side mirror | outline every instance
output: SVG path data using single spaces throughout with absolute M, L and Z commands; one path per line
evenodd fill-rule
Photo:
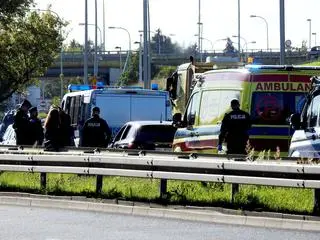
M 182 123 L 182 114 L 180 113 L 176 113 L 174 114 L 172 120 L 173 118 L 173 126 L 178 127 L 176 128 L 181 127 Z
M 195 121 L 195 113 L 192 113 L 188 115 L 187 118 L 187 127 L 192 127 L 194 125 Z
M 299 113 L 295 113 L 291 115 L 290 118 L 290 126 L 295 130 L 297 130 L 301 128 L 301 122 L 300 117 L 301 117 Z

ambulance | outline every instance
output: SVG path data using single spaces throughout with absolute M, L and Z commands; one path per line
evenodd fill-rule
M 235 98 L 239 100 L 241 105 L 241 109 L 248 112 L 251 116 L 253 125 L 249 133 L 250 137 L 248 148 L 257 152 L 262 151 L 279 151 L 283 154 L 288 152 L 290 141 L 293 131 L 289 124 L 290 115 L 297 112 L 301 112 L 305 102 L 307 93 L 311 89 L 310 81 L 310 77 L 320 74 L 320 67 L 284 65 L 248 65 L 242 68 L 234 69 L 210 70 L 203 73 L 192 79 L 192 82 L 180 84 L 183 80 L 178 81 L 177 86 L 172 87 L 176 92 L 170 94 L 178 99 L 184 97 L 178 94 L 184 91 L 176 91 L 186 86 L 192 86 L 192 90 L 189 97 L 183 113 L 176 112 L 174 116 L 174 123 L 179 126 L 174 138 L 173 145 L 173 151 L 180 152 L 217 153 L 218 137 L 220 132 L 221 122 L 224 116 L 230 110 L 230 101 Z

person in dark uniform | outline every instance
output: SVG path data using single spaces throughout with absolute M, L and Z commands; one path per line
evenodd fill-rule
M 223 119 L 220 131 L 218 147 L 218 151 L 222 151 L 222 143 L 225 141 L 227 144 L 227 154 L 246 154 L 246 145 L 249 138 L 248 131 L 251 127 L 251 122 L 250 115 L 246 112 L 240 109 L 240 105 L 238 99 L 233 99 L 231 102 L 232 111 L 226 114 Z
M 30 109 L 32 105 L 31 104 L 28 100 L 24 100 L 21 105 L 19 109 L 17 111 L 14 117 L 13 129 L 15 130 L 16 136 L 16 144 L 19 145 L 27 145 L 30 143 L 29 136 L 29 127 L 28 129 L 29 123 L 29 118 L 28 113 L 29 107 Z
M 30 116 L 29 125 L 29 133 L 30 145 L 36 145 L 41 146 L 43 142 L 44 138 L 44 130 L 42 126 L 41 121 L 38 117 L 38 114 L 37 107 L 33 107 L 29 109 Z
M 100 110 L 97 106 L 92 109 L 92 117 L 86 121 L 82 129 L 81 140 L 80 138 L 81 146 L 88 147 L 102 147 L 102 148 L 107 146 L 110 140 L 111 136 L 111 132 L 107 123 L 104 119 L 100 118 L 99 113 L 100 115 Z

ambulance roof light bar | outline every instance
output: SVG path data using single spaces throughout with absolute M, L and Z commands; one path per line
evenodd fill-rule
M 283 70 L 291 71 L 294 70 L 320 70 L 320 66 L 311 66 L 287 65 L 246 65 L 245 68 L 248 69 L 266 69 Z

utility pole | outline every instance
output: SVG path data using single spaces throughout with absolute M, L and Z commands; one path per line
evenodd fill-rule
M 148 24 L 147 5 L 147 1 L 149 0 L 143 0 L 143 39 L 144 37 L 143 46 L 143 73 L 144 87 L 145 89 L 149 89 L 150 87 L 148 83 L 148 44 Z
M 84 52 L 84 84 L 88 84 L 88 0 L 85 0 L 85 35 Z
M 94 62 L 94 81 L 98 80 L 97 79 L 98 73 L 98 63 L 97 50 L 98 46 L 97 41 L 98 43 L 97 38 L 98 40 L 97 31 L 97 27 L 98 29 L 97 22 L 97 0 L 95 0 L 95 41 Z
M 238 0 L 238 48 L 239 56 L 239 60 L 241 60 L 241 46 L 240 41 L 241 35 L 240 31 L 241 21 L 240 16 L 241 18 L 240 5 L 240 0 Z
M 142 53 L 142 35 L 140 32 L 140 36 L 139 51 L 139 82 L 141 83 L 143 80 L 142 71 L 143 73 L 142 66 L 142 56 L 143 58 Z
M 103 51 L 106 51 L 105 36 L 105 0 L 103 0 Z
M 201 0 L 199 0 L 198 5 L 199 5 L 198 8 L 199 13 L 198 18 L 198 48 L 200 56 L 200 62 L 202 62 L 202 56 L 201 47 L 202 49 L 201 42 L 201 23 L 202 25 L 201 20 Z
M 150 37 L 150 15 L 149 4 L 149 0 L 147 0 L 147 32 L 148 40 L 147 38 L 148 46 L 147 44 L 148 50 L 148 60 L 147 64 L 148 74 L 148 89 L 152 88 L 151 87 L 151 58 L 152 58 L 151 54 Z
M 284 0 L 280 0 L 280 64 L 285 64 L 285 11 Z

